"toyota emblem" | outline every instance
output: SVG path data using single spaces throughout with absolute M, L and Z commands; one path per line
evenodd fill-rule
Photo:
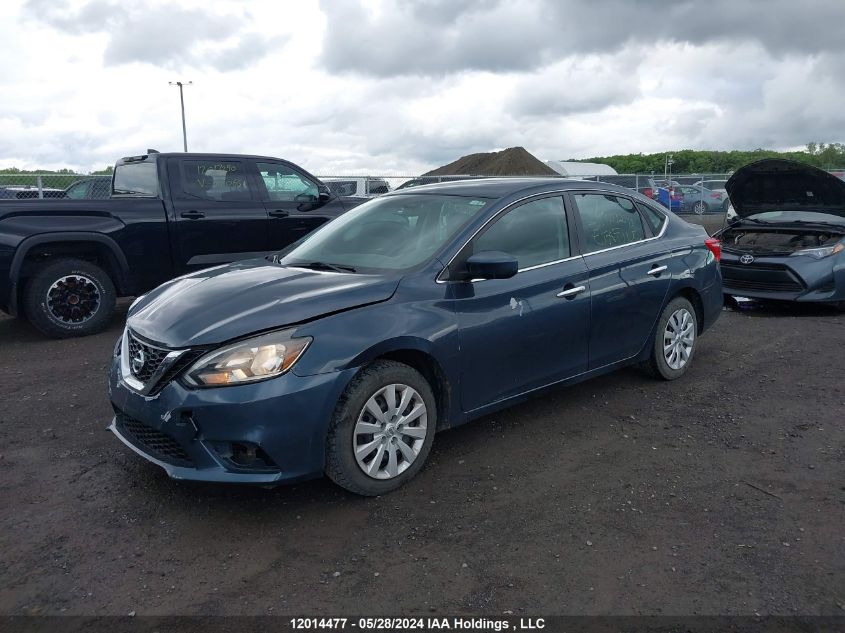
M 131 359 L 131 366 L 133 373 L 138 374 L 142 371 L 146 360 L 143 350 L 139 348 L 133 355 Z
M 743 264 L 748 264 L 753 263 L 754 259 L 753 255 L 749 254 L 744 254 L 740 257 L 739 261 Z

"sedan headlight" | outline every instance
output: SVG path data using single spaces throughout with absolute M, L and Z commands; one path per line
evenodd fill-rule
M 259 336 L 232 344 L 204 355 L 189 368 L 185 374 L 184 379 L 189 385 L 201 387 L 212 387 L 242 384 L 263 380 L 281 375 L 288 371 L 300 357 L 311 341 L 311 337 L 292 338 L 294 330 L 288 329 Z
M 845 245 L 841 242 L 831 246 L 816 248 L 804 249 L 793 252 L 791 256 L 807 255 L 817 259 L 822 259 L 845 250 Z

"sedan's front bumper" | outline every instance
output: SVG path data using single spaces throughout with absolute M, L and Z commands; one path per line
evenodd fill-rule
M 325 440 L 336 402 L 354 373 L 355 369 L 303 377 L 290 372 L 281 377 L 247 385 L 205 389 L 188 389 L 174 379 L 153 397 L 141 395 L 123 382 L 118 364 L 115 360 L 109 373 L 109 392 L 115 415 L 109 428 L 124 444 L 146 459 L 164 469 L 171 478 L 214 482 L 263 483 L 291 482 L 320 476 L 324 470 Z M 244 459 L 245 449 L 251 455 L 255 459 Z
M 748 263 L 741 262 L 742 253 L 722 250 L 721 265 L 724 294 L 754 298 L 787 301 L 836 303 L 845 300 L 845 259 L 841 254 L 821 259 L 805 256 L 761 256 Z

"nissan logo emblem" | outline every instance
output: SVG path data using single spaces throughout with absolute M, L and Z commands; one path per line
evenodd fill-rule
M 145 355 L 142 349 L 138 348 L 131 358 L 131 366 L 133 373 L 137 374 L 140 373 L 144 366 L 145 362 Z
M 754 259 L 753 255 L 749 254 L 743 254 L 740 258 L 740 262 L 743 264 L 748 264 L 753 263 Z

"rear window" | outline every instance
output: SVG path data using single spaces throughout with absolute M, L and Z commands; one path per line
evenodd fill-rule
M 115 195 L 130 195 L 157 196 L 159 192 L 156 165 L 155 161 L 144 161 L 146 162 L 130 163 L 116 166 L 113 186 Z
M 333 194 L 337 196 L 355 196 L 357 192 L 357 182 L 353 180 L 344 180 L 342 181 L 329 181 L 325 183 Z
M 666 218 L 663 214 L 649 206 L 637 202 L 636 203 L 653 235 L 658 236 L 666 220 Z

